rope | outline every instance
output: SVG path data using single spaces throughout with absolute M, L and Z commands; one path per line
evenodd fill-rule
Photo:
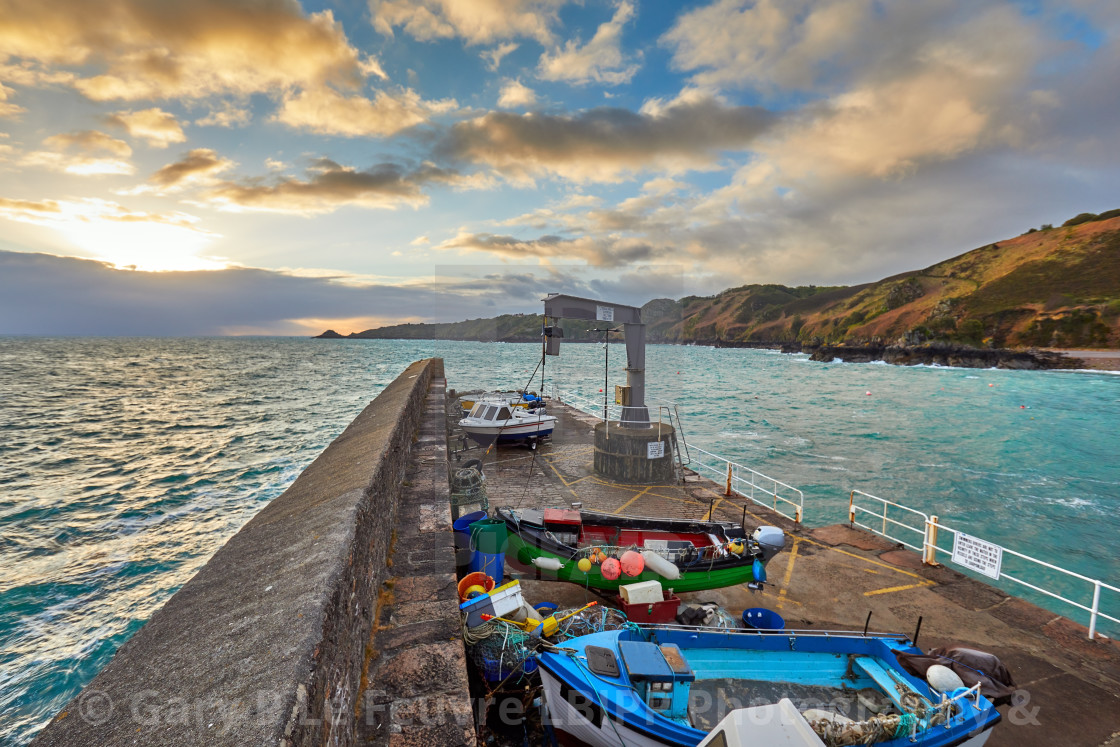
M 911 713 L 907 713 L 900 716 L 898 725 L 895 730 L 893 737 L 897 737 L 909 735 L 909 733 L 917 727 L 918 721 L 917 716 Z

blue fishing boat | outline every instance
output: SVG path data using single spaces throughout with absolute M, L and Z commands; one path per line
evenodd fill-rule
M 905 636 L 813 631 L 757 631 L 632 625 L 627 628 L 574 638 L 538 655 L 548 721 L 563 743 L 611 747 L 644 747 L 718 745 L 724 747 L 781 745 L 815 747 L 860 744 L 907 747 L 917 744 L 929 747 L 981 747 L 1001 717 L 990 700 L 980 693 L 980 685 L 948 687 L 941 693 L 903 668 L 895 655 L 922 655 Z

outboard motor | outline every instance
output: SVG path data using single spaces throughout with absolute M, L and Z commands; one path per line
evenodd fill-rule
M 786 538 L 783 530 L 777 527 L 771 526 L 760 526 L 752 533 L 751 537 L 759 546 L 762 552 L 762 558 L 763 562 L 767 562 L 781 551 L 784 547 Z

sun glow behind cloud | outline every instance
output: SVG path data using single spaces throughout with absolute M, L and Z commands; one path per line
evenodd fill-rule
M 103 261 L 117 267 L 151 272 L 168 271 L 218 270 L 228 268 L 230 263 L 202 255 L 203 249 L 219 236 L 195 226 L 197 218 L 184 213 L 152 213 L 133 211 L 111 201 L 88 199 L 76 201 L 47 201 L 39 202 L 0 200 L 0 216 L 26 223 L 48 227 L 57 232 L 73 245 L 76 256 Z

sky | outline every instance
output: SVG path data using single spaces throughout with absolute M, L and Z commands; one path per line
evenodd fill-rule
M 706 295 L 747 283 L 849 285 L 919 268 L 1034 227 L 1120 206 L 1120 2 L 1113 0 L 724 0 L 690 3 L 662 0 L 191 0 L 0 0 L 0 335 L 308 335 L 332 328 L 344 334 L 400 321 L 445 321 L 541 310 L 544 293 L 561 292 L 632 304 L 663 296 Z

